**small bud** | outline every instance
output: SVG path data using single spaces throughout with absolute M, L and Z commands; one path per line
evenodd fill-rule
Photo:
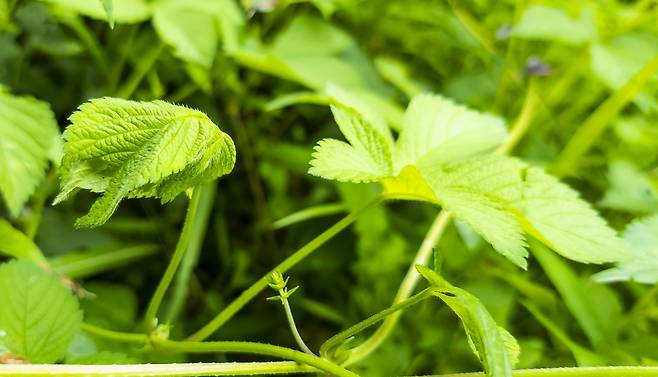
M 269 286 L 276 291 L 280 291 L 280 290 L 284 289 L 288 281 L 288 277 L 284 280 L 283 276 L 280 272 L 275 270 L 275 271 L 271 272 L 269 276 Z
M 537 76 L 544 77 L 550 75 L 552 72 L 552 66 L 549 64 L 544 62 L 539 58 L 535 56 L 530 56 L 527 60 L 524 69 L 524 74 L 528 76 Z

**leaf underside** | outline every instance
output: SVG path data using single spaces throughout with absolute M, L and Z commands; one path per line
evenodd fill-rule
M 84 104 L 70 117 L 71 124 L 64 133 L 64 156 L 62 160 L 62 178 L 61 191 L 54 202 L 59 203 L 75 191 L 83 189 L 104 193 L 92 206 L 88 214 L 77 220 L 76 227 L 92 227 L 101 225 L 111 216 L 123 198 L 160 198 L 163 203 L 173 200 L 181 192 L 229 173 L 233 168 L 236 156 L 233 141 L 224 133 L 202 112 L 160 101 L 140 102 L 111 98 L 100 98 Z

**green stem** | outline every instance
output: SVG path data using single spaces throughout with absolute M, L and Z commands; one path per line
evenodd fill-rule
M 229 320 L 244 306 L 264 289 L 268 287 L 270 273 L 273 271 L 284 273 L 301 261 L 333 237 L 349 226 L 365 212 L 372 207 L 376 206 L 384 200 L 384 196 L 379 196 L 374 199 L 362 207 L 352 212 L 335 224 L 316 237 L 307 244 L 294 253 L 262 277 L 246 290 L 242 292 L 240 296 L 232 302 L 207 324 L 187 339 L 191 341 L 198 341 L 206 339 L 210 336 L 225 323 Z
M 93 33 L 89 29 L 85 23 L 76 15 L 66 15 L 61 17 L 61 21 L 75 32 L 85 45 L 101 70 L 106 73 L 108 72 L 108 63 L 104 52 Z
M 558 176 L 563 176 L 572 172 L 580 158 L 591 148 L 601 135 L 609 123 L 614 119 L 624 106 L 628 104 L 643 87 L 658 71 L 658 55 L 656 55 L 646 64 L 624 85 L 616 91 L 605 101 L 587 118 L 568 143 L 559 157 L 553 169 L 553 173 Z
M 213 207 L 216 190 L 216 186 L 213 182 L 201 188 L 200 197 L 200 202 L 194 218 L 192 221 L 195 225 L 191 231 L 187 249 L 178 273 L 171 296 L 170 304 L 167 309 L 164 318 L 168 323 L 172 323 L 177 319 L 183 308 L 188 291 L 189 282 L 193 270 L 197 264 L 208 224 Z
M 145 334 L 133 333 L 129 333 L 121 332 L 110 330 L 86 323 L 81 323 L 81 329 L 88 334 L 120 342 L 129 343 L 134 343 L 147 345 L 149 341 L 149 337 Z
M 344 368 L 329 361 L 316 356 L 310 355 L 303 352 L 287 348 L 263 343 L 232 341 L 200 342 L 180 342 L 163 340 L 165 341 L 155 341 L 153 345 L 167 351 L 187 353 L 239 353 L 263 355 L 277 357 L 294 361 L 303 364 L 311 366 L 330 374 L 339 377 L 358 377 L 358 375 Z
M 624 366 L 618 367 L 589 367 L 555 368 L 528 369 L 513 371 L 513 377 L 651 377 L 658 376 L 658 367 Z M 480 377 L 486 375 L 480 372 L 472 373 L 446 374 L 433 377 Z
M 347 207 L 341 203 L 333 203 L 331 204 L 325 204 L 311 207 L 295 212 L 276 221 L 272 224 L 273 229 L 279 229 L 283 228 L 318 217 L 327 216 L 345 212 L 347 211 Z
M 349 338 L 383 320 L 390 315 L 394 314 L 408 307 L 416 304 L 431 296 L 432 294 L 432 290 L 428 288 L 409 298 L 375 314 L 368 318 L 335 335 L 329 339 L 321 346 L 320 351 L 322 357 L 327 358 L 331 358 L 330 352 L 345 342 Z
M 205 186 L 198 186 L 193 189 L 192 196 L 189 203 L 187 212 L 184 223 L 183 229 L 177 244 L 176 248 L 167 268 L 158 285 L 149 303 L 144 320 L 145 330 L 152 330 L 153 322 L 157 315 L 161 303 L 168 288 L 172 281 L 178 267 L 190 243 L 190 239 L 194 228 L 196 227 L 197 213 L 203 195 L 201 191 L 210 189 Z
M 122 98 L 130 98 L 148 72 L 152 69 L 164 49 L 164 44 L 160 41 L 149 51 L 146 52 L 133 69 L 132 73 L 120 88 L 116 91 L 116 96 Z
M 280 295 L 282 304 L 292 333 L 295 340 L 301 350 L 307 354 L 315 356 L 312 350 L 307 346 L 297 328 L 289 301 L 285 294 L 286 292 L 283 290 L 279 290 Z
M 439 241 L 443 233 L 452 220 L 451 214 L 446 211 L 441 211 L 439 215 L 434 220 L 419 249 L 417 254 L 412 263 L 400 286 L 393 302 L 393 308 L 397 304 L 402 303 L 410 297 L 420 278 L 415 266 L 419 264 L 426 265 L 432 253 L 433 249 Z M 384 322 L 364 343 L 353 349 L 344 365 L 350 365 L 363 359 L 380 346 L 390 333 L 397 323 L 401 315 L 401 312 L 395 312 L 384 320 Z
M 244 376 L 304 373 L 312 373 L 318 371 L 314 368 L 301 365 L 293 361 L 284 361 L 282 362 L 256 362 L 234 363 L 190 363 L 156 364 L 106 365 L 0 365 L 0 376 L 17 377 L 21 376 L 40 377 L 54 376 L 63 377 L 130 377 L 165 376 Z

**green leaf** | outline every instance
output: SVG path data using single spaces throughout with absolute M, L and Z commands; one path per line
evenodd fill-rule
M 651 176 L 629 161 L 623 160 L 614 160 L 609 163 L 608 170 L 608 187 L 603 198 L 600 203 L 604 207 L 636 213 L 650 213 L 658 211 L 658 188 L 652 181 Z
M 186 61 L 198 64 L 206 69 L 211 67 L 218 47 L 220 33 L 218 19 L 221 9 L 217 1 L 187 1 L 183 2 L 175 0 L 160 0 L 154 5 L 153 26 L 161 39 L 174 48 L 174 55 Z
M 163 203 L 168 202 L 184 191 L 205 182 L 211 181 L 232 171 L 236 157 L 234 144 L 230 137 L 224 133 L 202 112 L 160 101 L 140 102 L 111 98 L 100 98 L 83 104 L 70 118 L 71 124 L 64 133 L 64 156 L 62 160 L 62 178 L 61 191 L 54 202 L 58 203 L 67 198 L 69 194 L 79 189 L 104 193 L 92 206 L 88 214 L 78 219 L 76 223 L 77 227 L 94 227 L 104 224 L 116 209 L 123 198 L 136 198 L 145 197 L 160 198 Z
M 30 262 L 16 260 L 0 265 L 0 331 L 0 344 L 11 353 L 24 357 L 31 363 L 52 363 L 63 357 L 69 345 L 79 330 L 82 316 L 76 299 L 60 279 Z
M 58 162 L 61 155 L 61 143 L 59 131 L 54 115 L 47 104 L 32 98 L 14 96 L 4 92 L 0 89 L 0 191 L 12 216 L 18 216 L 24 205 L 45 177 L 45 170 L 48 165 L 48 161 Z
M 113 29 L 115 24 L 114 20 L 113 1 L 114 0 L 98 0 L 102 2 L 101 3 L 104 9 L 109 23 L 111 28 Z
M 378 181 L 392 175 L 393 171 L 392 148 L 393 140 L 389 130 L 383 120 L 369 112 L 363 113 L 354 108 L 344 104 L 337 104 L 331 106 L 334 117 L 341 131 L 349 143 L 332 139 L 325 139 L 319 142 L 315 149 L 311 163 L 310 174 L 339 181 L 362 182 Z M 346 101 L 353 105 L 355 101 Z
M 507 133 L 504 123 L 500 118 L 469 109 L 441 96 L 424 94 L 414 97 L 406 109 L 402 130 L 395 146 L 395 169 L 398 173 L 404 166 L 411 165 L 428 166 L 433 167 L 448 162 L 452 162 L 490 151 L 505 140 Z
M 137 23 L 147 20 L 151 15 L 150 5 L 144 0 L 103 0 L 99 1 L 93 0 L 40 0 L 42 1 L 58 5 L 69 9 L 79 14 L 90 17 L 95 19 L 108 21 L 112 26 L 113 22 L 130 24 Z M 111 12 L 107 11 L 109 3 L 112 3 Z
M 23 259 L 32 261 L 36 263 L 45 265 L 46 261 L 39 247 L 27 236 L 13 227 L 10 223 L 0 217 L 0 241 L 0 252 L 19 259 Z
M 434 295 L 446 303 L 455 313 L 460 318 L 474 352 L 481 362 L 487 375 L 494 377 L 511 377 L 514 363 L 518 359 L 519 347 L 511 334 L 497 325 L 482 303 L 474 296 L 464 290 L 450 284 L 434 271 L 422 265 L 417 265 L 418 272 L 435 288 Z
M 558 41 L 569 44 L 582 44 L 591 42 L 597 39 L 598 35 L 596 27 L 595 11 L 590 7 L 583 7 L 580 11 L 577 17 L 570 15 L 566 9 L 557 8 L 540 5 L 530 5 L 524 11 L 518 22 L 513 28 L 512 35 L 519 38 L 553 41 Z
M 630 251 L 623 260 L 618 263 L 616 267 L 602 272 L 595 275 L 595 279 L 600 282 L 626 281 L 630 280 L 647 284 L 654 284 L 658 282 L 658 213 L 648 217 L 638 219 L 629 224 L 623 234 L 624 239 L 630 244 Z

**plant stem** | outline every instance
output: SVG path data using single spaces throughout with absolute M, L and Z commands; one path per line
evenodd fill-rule
M 122 98 L 130 98 L 148 72 L 150 71 L 160 56 L 165 46 L 160 40 L 151 50 L 146 52 L 133 69 L 132 73 L 120 88 L 116 91 L 116 96 Z
M 345 212 L 347 211 L 347 207 L 341 203 L 333 203 L 331 204 L 324 204 L 307 208 L 293 213 L 275 221 L 272 225 L 273 229 L 279 229 L 283 228 L 318 217 L 327 216 Z
M 20 376 L 43 377 L 49 376 L 68 377 L 132 377 L 155 376 L 243 376 L 303 373 L 310 373 L 318 371 L 314 368 L 302 365 L 292 361 L 284 361 L 282 362 L 256 362 L 234 363 L 190 363 L 156 364 L 106 365 L 0 365 L 0 376 L 7 376 L 16 377 Z
M 262 277 L 241 294 L 206 325 L 188 338 L 191 341 L 198 341 L 206 339 L 210 336 L 225 323 L 229 320 L 244 306 L 264 289 L 268 287 L 270 273 L 274 271 L 284 273 L 309 255 L 333 237 L 349 226 L 365 212 L 383 201 L 385 197 L 380 195 L 360 208 L 352 212 L 306 244 Z
M 240 353 L 264 355 L 278 357 L 294 361 L 311 366 L 338 377 L 359 377 L 356 374 L 342 367 L 322 358 L 299 351 L 283 347 L 267 344 L 251 342 L 227 341 L 205 342 L 180 342 L 164 340 L 160 341 L 155 341 L 153 345 L 167 351 L 187 353 Z
M 373 325 L 391 315 L 408 307 L 416 304 L 431 296 L 432 294 L 432 290 L 428 288 L 415 295 L 386 309 L 381 311 L 341 332 L 328 339 L 320 348 L 321 356 L 325 358 L 331 358 L 330 351 L 339 346 L 349 338 Z
M 420 247 L 399 288 L 393 303 L 397 304 L 409 298 L 416 287 L 420 278 L 415 266 L 419 264 L 426 265 L 432 253 L 433 248 L 438 244 L 443 233 L 452 220 L 451 214 L 446 211 L 441 211 L 434 220 Z M 540 103 L 540 98 L 536 91 L 536 85 L 532 81 L 528 88 L 522 108 L 512 128 L 508 139 L 494 153 L 499 154 L 509 154 L 528 131 L 530 125 L 536 114 L 536 110 Z M 382 324 L 364 343 L 353 349 L 344 365 L 350 365 L 359 361 L 366 357 L 377 348 L 383 342 L 393 329 L 399 320 L 401 313 L 397 312 L 386 318 Z
M 426 266 L 435 246 L 439 241 L 443 233 L 452 220 L 451 214 L 446 211 L 441 211 L 439 215 L 434 220 L 404 278 L 400 286 L 393 302 L 393 308 L 397 304 L 401 303 L 410 297 L 418 282 L 420 277 L 415 266 L 419 264 Z M 384 320 L 384 322 L 364 343 L 353 349 L 344 365 L 350 365 L 359 361 L 366 357 L 380 345 L 390 333 L 397 323 L 402 312 L 395 312 Z
M 616 91 L 605 101 L 584 121 L 583 125 L 579 128 L 563 150 L 552 170 L 555 175 L 562 176 L 571 173 L 576 166 L 577 162 L 596 142 L 612 119 L 618 114 L 625 105 L 629 103 L 642 88 L 658 71 L 658 54 L 647 63 L 624 85 Z
M 211 183 L 202 187 L 200 194 L 200 201 L 198 209 L 193 220 L 194 225 L 189 239 L 188 248 L 182 261 L 171 295 L 171 299 L 166 311 L 164 318 L 168 323 L 172 323 L 177 319 L 183 308 L 188 291 L 188 287 L 191 275 L 193 270 L 197 264 L 210 217 L 213 207 L 216 190 L 216 184 Z
M 302 351 L 310 355 L 316 356 L 313 352 L 305 343 L 299 332 L 295 323 L 289 301 L 285 296 L 285 292 L 280 289 L 279 293 L 282 298 L 281 301 L 284 308 L 289 325 L 294 338 L 296 342 Z
M 153 327 L 153 322 L 157 315 L 160 305 L 169 286 L 184 255 L 188 248 L 193 230 L 197 225 L 197 213 L 201 199 L 203 190 L 211 190 L 204 185 L 193 188 L 193 192 L 188 207 L 187 213 L 184 222 L 184 226 L 173 255 L 150 301 L 145 315 L 144 322 L 145 330 L 150 331 Z M 207 185 L 215 184 L 211 182 Z
M 624 366 L 618 367 L 589 367 L 555 368 L 526 369 L 513 371 L 513 376 L 518 377 L 651 377 L 658 376 L 658 367 Z M 433 376 L 436 377 L 480 377 L 486 375 L 480 372 L 471 373 L 448 374 Z
M 144 344 L 148 344 L 149 340 L 148 336 L 144 334 L 134 333 L 129 333 L 121 332 L 110 330 L 86 323 L 81 323 L 81 329 L 85 332 L 89 334 L 108 339 L 120 342 L 131 343 Z

